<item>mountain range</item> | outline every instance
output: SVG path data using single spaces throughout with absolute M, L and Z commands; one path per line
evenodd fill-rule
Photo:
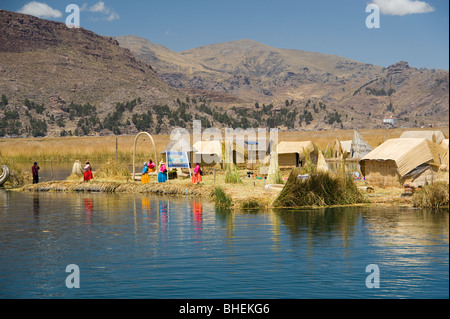
M 7 11 L 0 11 L 0 136 L 42 136 L 131 134 L 144 130 L 154 133 L 169 133 L 174 126 L 190 128 L 194 119 L 201 119 L 205 126 L 261 127 L 276 126 L 282 129 L 307 130 L 369 128 L 383 127 L 383 117 L 396 116 L 398 126 L 408 127 L 429 125 L 448 126 L 449 104 L 449 75 L 447 70 L 415 69 L 402 61 L 391 66 L 383 67 L 326 54 L 296 50 L 278 49 L 250 40 L 241 40 L 204 46 L 181 52 L 176 52 L 137 36 L 107 37 L 101 36 L 82 28 L 67 28 L 65 24 Z
M 255 103 L 271 103 L 275 105 L 283 105 L 286 100 L 290 101 L 294 100 L 292 107 L 297 107 L 300 114 L 308 102 L 326 104 L 329 110 L 337 110 L 339 114 L 345 114 L 344 126 L 351 126 L 349 119 L 357 127 L 382 127 L 382 118 L 391 116 L 398 118 L 400 125 L 409 126 L 430 124 L 439 125 L 448 125 L 449 81 L 448 71 L 444 70 L 412 68 L 404 61 L 385 67 L 360 62 L 333 55 L 305 51 L 274 48 L 251 40 L 242 40 L 204 46 L 181 52 L 175 52 L 165 47 L 135 36 L 116 37 L 121 46 L 128 48 L 139 59 L 152 65 L 164 81 L 174 87 L 180 88 L 218 92 L 236 97 L 242 105 L 251 106 Z M 328 128 L 322 115 L 308 125 L 315 129 Z

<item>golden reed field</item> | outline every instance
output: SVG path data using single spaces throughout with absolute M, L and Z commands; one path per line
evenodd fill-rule
M 75 160 L 114 159 L 116 155 L 116 140 L 117 142 L 117 157 L 119 161 L 128 161 L 132 158 L 135 135 L 127 136 L 58 137 L 30 138 L 6 138 L 0 139 L 0 159 L 19 160 Z M 324 152 L 327 147 L 331 148 L 337 138 L 341 140 L 351 140 L 353 136 L 353 130 L 337 130 L 335 131 L 313 131 L 279 132 L 279 141 L 288 141 L 295 140 L 304 141 L 309 140 L 313 142 Z M 405 130 L 441 130 L 448 139 L 449 133 L 449 127 L 437 128 L 409 129 L 403 128 L 372 130 L 358 130 L 362 137 L 374 148 L 381 144 L 385 139 L 398 138 Z M 147 136 L 140 136 L 136 145 L 136 152 L 137 158 L 154 157 L 153 145 Z M 170 135 L 153 135 L 157 154 L 165 147 L 170 140 Z

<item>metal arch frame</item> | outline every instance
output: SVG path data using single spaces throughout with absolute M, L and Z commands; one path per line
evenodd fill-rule
M 10 175 L 10 171 L 8 167 L 9 166 L 3 165 L 1 166 L 2 172 L 2 174 L 0 174 L 0 186 L 2 186 L 8 179 Z
M 153 139 L 151 135 L 147 132 L 141 132 L 137 134 L 134 140 L 133 149 L 133 183 L 135 180 L 135 159 L 136 147 L 136 143 L 140 135 L 144 135 L 145 134 L 149 137 L 152 142 L 154 150 L 155 160 L 156 161 L 155 164 L 157 163 L 157 156 L 155 144 Z

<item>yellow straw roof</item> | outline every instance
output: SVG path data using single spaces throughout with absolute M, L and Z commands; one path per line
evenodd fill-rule
M 283 141 L 278 144 L 278 154 L 289 154 L 294 153 L 303 154 L 304 151 L 308 151 L 311 152 L 317 149 L 316 145 L 310 141 Z
M 393 160 L 397 165 L 398 171 L 401 176 L 404 176 L 412 170 L 421 165 L 426 163 L 438 167 L 440 166 L 439 157 L 444 155 L 446 150 L 444 148 L 429 140 L 424 138 L 397 138 L 388 140 L 362 158 L 360 162 L 362 167 L 365 161 L 371 160 L 384 161 Z

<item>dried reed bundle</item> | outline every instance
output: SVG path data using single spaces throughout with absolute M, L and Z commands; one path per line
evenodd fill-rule
M 343 175 L 335 175 L 329 172 L 320 172 L 310 175 L 308 179 L 304 180 L 297 177 L 301 171 L 297 169 L 292 171 L 285 186 L 273 204 L 274 207 L 292 207 L 317 206 L 340 205 L 346 205 L 366 202 L 365 198 L 358 190 L 351 178 Z

